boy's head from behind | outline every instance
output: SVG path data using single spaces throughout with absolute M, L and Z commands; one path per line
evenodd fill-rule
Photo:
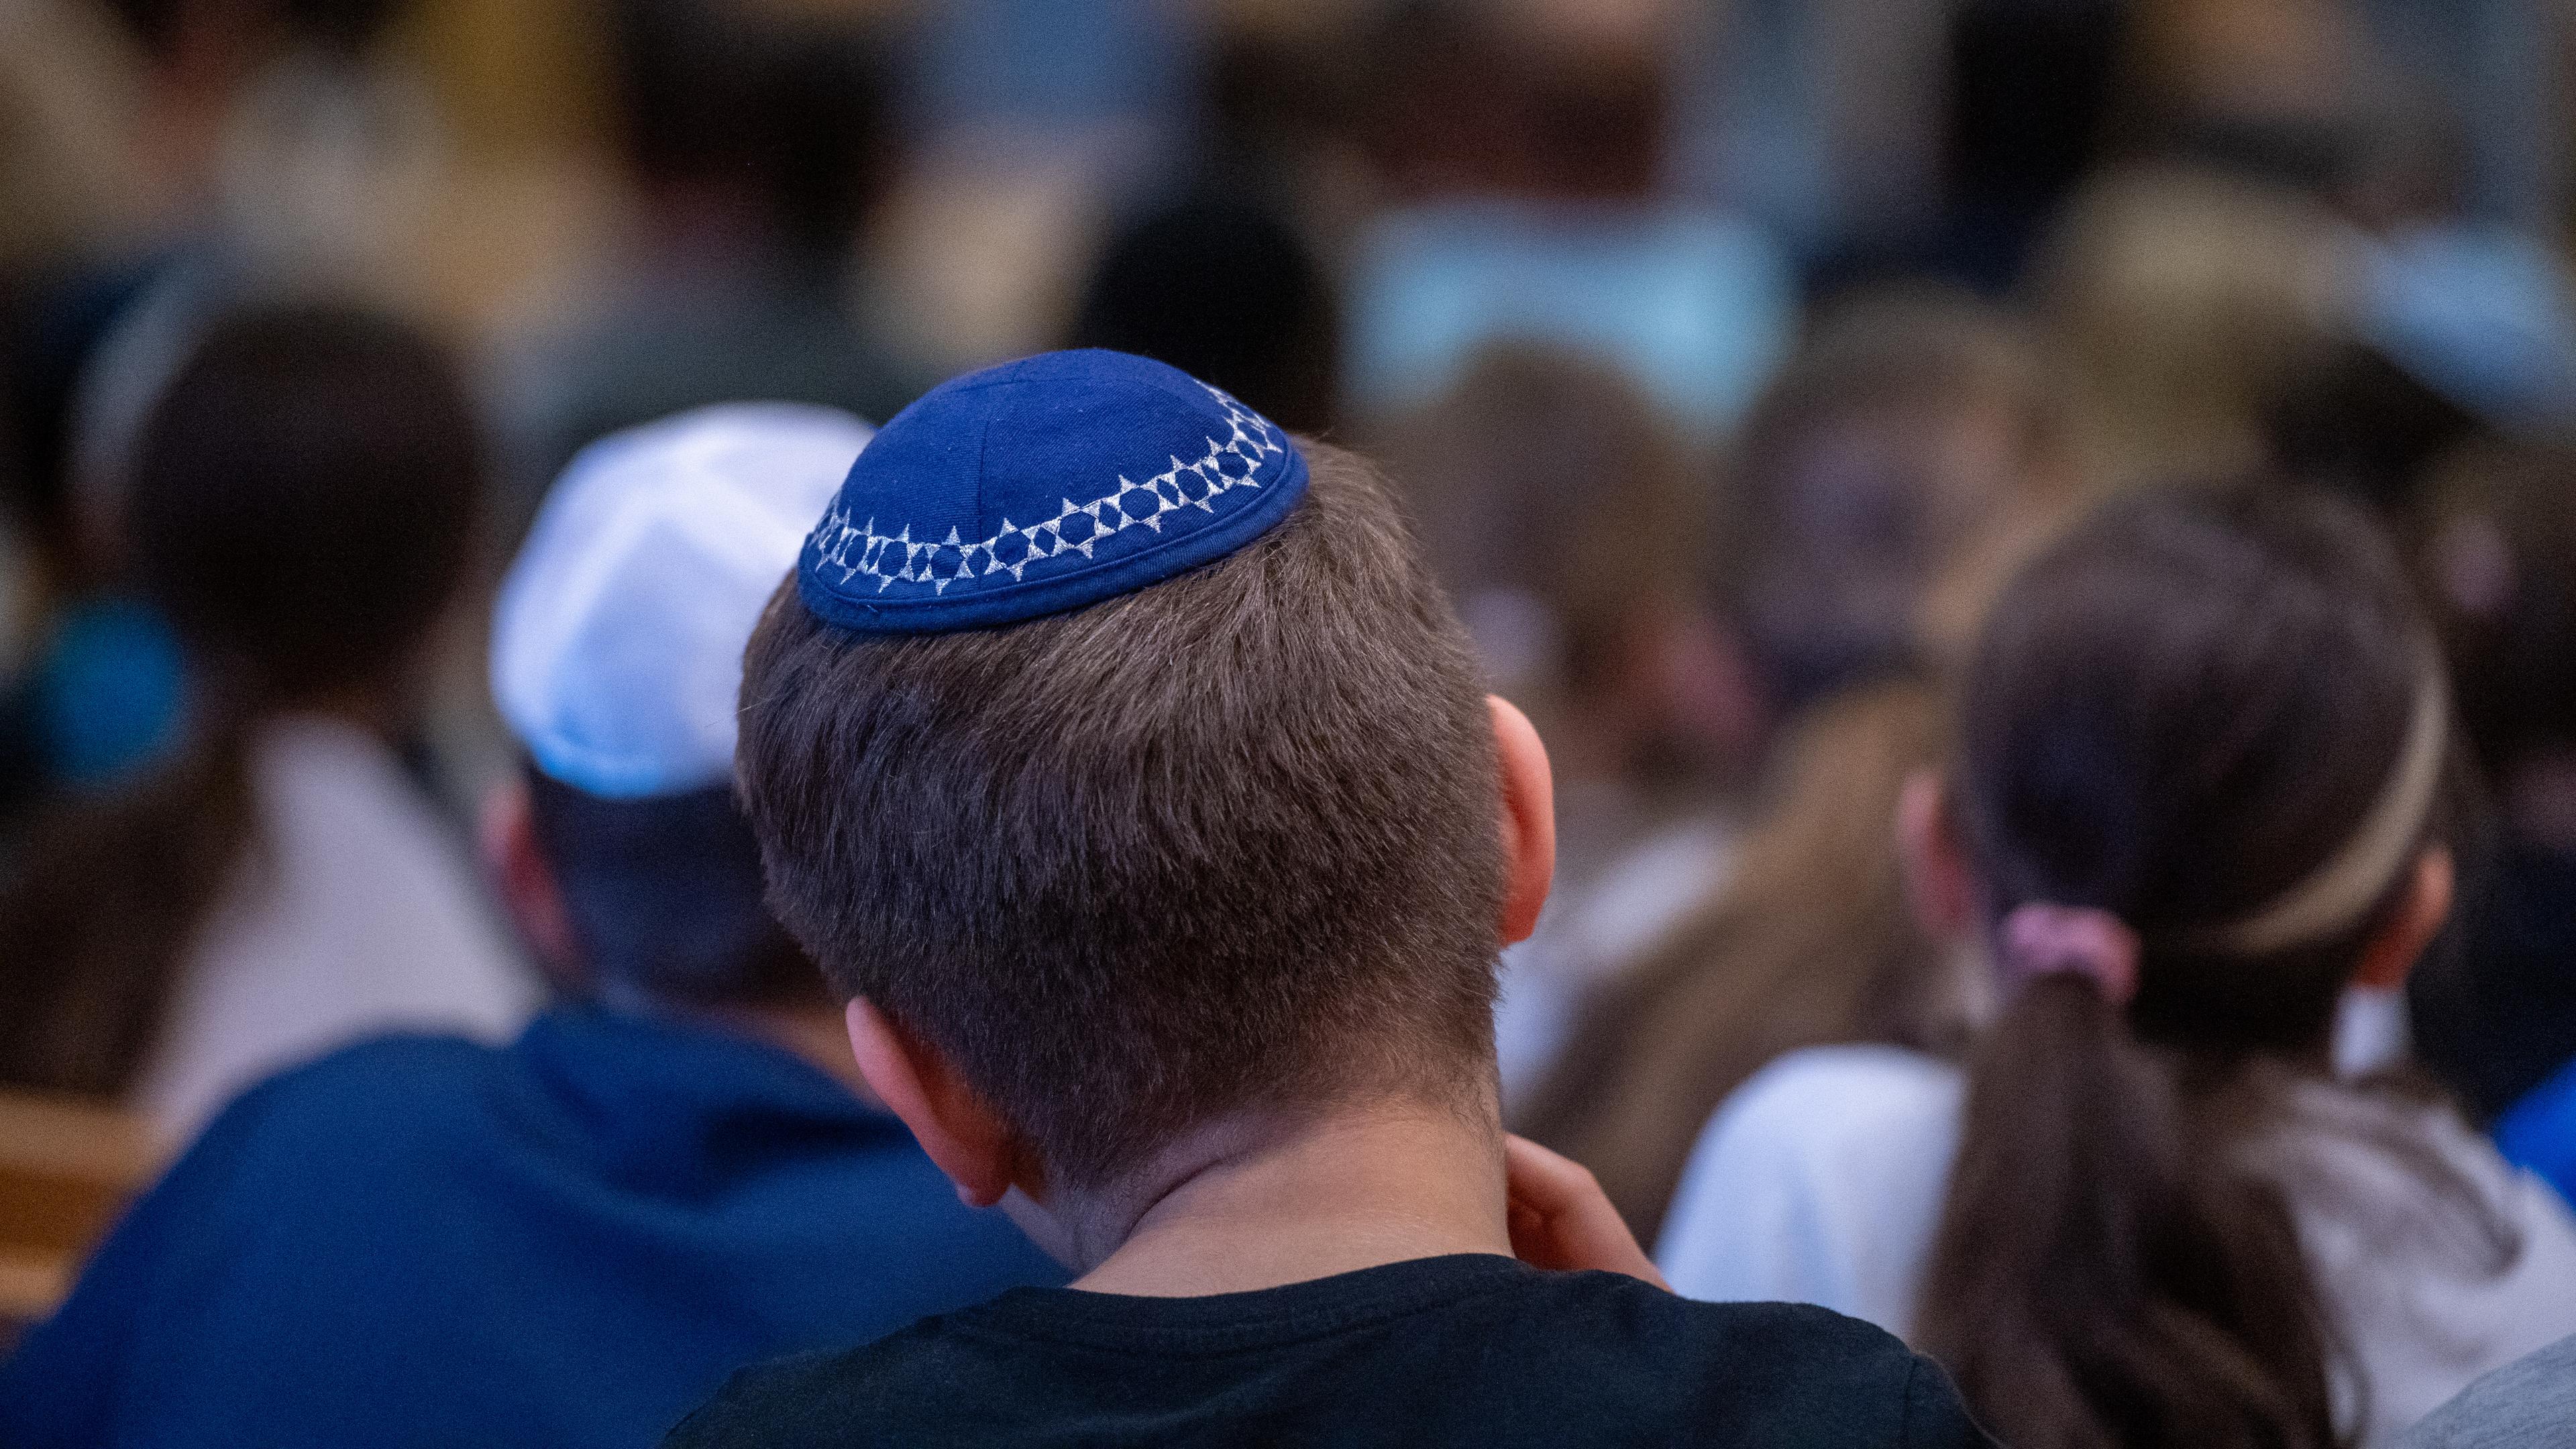
M 1233 1113 L 1388 1097 L 1479 1103 L 1490 1082 L 1493 961 L 1512 892 L 1495 731 L 1464 637 L 1372 470 L 1356 456 L 1287 436 L 1184 374 L 1115 353 L 1060 353 L 945 386 L 889 425 L 854 473 L 754 635 L 746 660 L 738 771 L 777 909 L 835 985 L 945 1061 L 1038 1160 L 1049 1185 L 1091 1190 L 1116 1183 L 1196 1126 Z
M 777 576 L 793 559 L 809 526 L 871 436 L 865 423 L 832 409 L 788 404 L 730 404 L 699 409 L 615 435 L 583 450 L 552 489 L 504 583 L 495 612 L 491 666 L 494 698 L 528 756 L 524 789 L 499 796 L 486 818 L 485 844 L 514 915 L 541 956 L 585 991 L 683 1006 L 812 1007 L 825 1003 L 819 975 L 765 907 L 757 846 L 733 796 L 732 769 L 741 650 Z

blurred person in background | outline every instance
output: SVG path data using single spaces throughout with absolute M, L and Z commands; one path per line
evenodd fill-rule
M 870 431 L 844 413 L 763 403 L 706 409 L 611 438 L 583 454 L 554 492 L 505 584 L 494 632 L 493 687 L 531 763 L 488 818 L 486 851 L 524 934 L 575 1002 L 545 1012 L 507 1047 L 421 1034 L 363 1043 L 264 1083 L 232 1106 L 103 1247 L 68 1304 L 0 1372 L 0 1439 L 27 1449 L 109 1442 L 635 1446 L 648 1444 L 736 1368 L 771 1356 L 865 1340 L 929 1315 L 1063 1275 L 1000 1214 L 967 1210 L 897 1121 L 863 1097 L 836 1004 L 764 905 L 757 847 L 731 795 L 734 710 L 743 640 Z
M 0 862 L 5 862 L 34 813 L 58 798 L 114 788 L 165 755 L 176 740 L 184 678 L 180 645 L 160 611 L 117 582 L 64 477 L 31 450 L 13 445 L 25 434 L 10 418 L 0 423 L 0 508 L 9 578 L 9 648 L 0 654 Z
M 2274 467 L 2291 476 L 2335 489 L 2368 503 L 2400 528 L 2422 515 L 2438 464 L 2473 441 L 2544 443 L 2576 429 L 2576 291 L 2561 260 L 2534 239 L 2436 211 L 2366 218 L 2338 236 L 2339 276 L 2347 291 L 2331 329 L 2300 358 L 2263 413 L 2264 432 Z
M 2394 527 L 2401 527 L 2426 505 L 2419 492 L 2448 453 L 2492 436 L 2474 413 L 2424 383 L 2412 369 L 2383 350 L 2345 332 L 2322 338 L 2290 373 L 2261 416 L 2268 465 L 2284 477 L 2339 492 L 2378 511 Z
M 1105 348 L 1153 358 L 1220 387 L 1292 431 L 1321 435 L 1330 431 L 1340 403 L 1340 318 L 1336 282 L 1295 224 L 1266 204 L 1219 186 L 1194 187 L 1143 208 L 1111 236 L 1083 291 L 1067 346 Z
M 2402 524 L 2427 506 L 2420 492 L 2435 464 L 2474 436 L 2539 442 L 2576 427 L 2576 294 L 2563 260 L 2548 242 L 2473 206 L 2470 142 L 2457 118 L 2411 84 L 2399 81 L 2389 97 L 2352 124 L 2331 184 L 2319 192 L 2336 217 L 2332 280 L 2339 293 L 2327 330 L 2295 364 L 2263 418 L 2274 467 L 2290 476 L 2345 491 Z
M 441 1025 L 501 1037 L 525 1018 L 536 992 L 452 840 L 393 753 L 432 628 L 455 600 L 476 534 L 484 459 L 461 382 L 445 354 L 405 326 L 332 305 L 277 305 L 220 321 L 186 362 L 144 429 L 117 525 L 137 592 L 170 621 L 187 659 L 183 744 L 174 755 L 96 797 L 71 797 L 29 830 L 0 896 L 0 1082 L 123 1100 L 182 1141 L 232 1093 L 285 1063 L 394 1024 Z
M 2038 242 L 2068 196 L 2100 162 L 2114 140 L 2118 72 L 2135 6 L 2122 0 L 1962 0 L 1945 6 L 1909 7 L 1939 12 L 1936 20 L 1892 23 L 1873 5 L 1866 22 L 1845 22 L 1856 44 L 1910 41 L 1926 53 L 1917 60 L 1935 103 L 1908 96 L 1904 81 L 1890 76 L 1837 104 L 1893 134 L 1877 136 L 1879 155 L 1843 157 L 1845 167 L 1874 169 L 1893 196 L 1843 197 L 1852 235 L 1809 262 L 1804 280 L 1808 296 L 1829 302 L 1846 291 L 1912 278 L 1956 285 L 1987 297 L 2005 297 L 2018 285 Z M 1908 161 L 1920 161 L 1938 196 L 1921 200 L 1908 194 Z M 1905 116 L 1900 127 L 1889 114 L 1867 115 L 1874 106 Z M 1927 132 L 1938 142 L 1925 148 L 1916 138 Z M 1914 146 L 1930 153 L 1922 159 L 1905 154 Z
M 2038 315 L 2061 341 L 2082 405 L 2089 470 L 2111 487 L 2182 474 L 2217 475 L 2258 466 L 2265 460 L 2267 411 L 2342 325 L 2353 283 L 2333 215 L 2314 197 L 2274 183 L 2191 164 L 2160 162 L 2104 172 L 2073 197 L 2035 260 L 2029 290 Z
M 1906 774 L 1936 760 L 1946 736 L 1937 681 L 1974 633 L 1991 594 L 2079 492 L 2064 402 L 2035 343 L 1996 312 L 1944 293 L 1898 292 L 1848 300 L 1774 383 L 1748 420 L 1735 467 L 1738 599 L 1769 708 L 1787 720 L 1731 867 L 1670 883 L 1662 933 L 1582 1011 L 1559 1061 L 1518 1118 L 1524 1131 L 1588 1164 L 1641 1235 L 1655 1232 L 1706 1117 L 1744 1077 L 1779 1053 L 1827 1041 L 1885 1041 L 1926 1048 L 1955 1047 L 1977 1000 L 1972 982 L 1905 909 L 1890 820 Z
M 1719 869 L 1674 885 L 1662 913 L 1675 918 L 1621 977 L 1603 982 L 1559 1024 L 1560 1049 L 1516 1105 L 1518 1130 L 1586 1164 L 1625 1220 L 1648 1242 L 1660 1228 L 1691 1151 L 1717 1104 L 1763 1065 L 1800 1047 L 1866 1040 L 1953 1053 L 1965 1031 L 1954 960 L 1910 916 L 1888 821 L 1907 777 L 1939 758 L 1946 733 L 1941 690 L 1926 680 L 1885 676 L 1812 707 L 1782 729 L 1760 791 L 1761 811 L 1742 825 Z
M 1387 418 L 1426 406 L 1457 385 L 1489 343 L 1546 343 L 1614 362 L 1694 444 L 1715 440 L 1737 419 L 1794 337 L 1794 276 L 1768 236 L 1721 209 L 1673 198 L 1658 186 L 1671 95 L 1664 50 L 1676 11 L 1663 5 L 1599 6 L 1425 0 L 1387 7 L 1353 54 L 1365 77 L 1355 129 L 1383 205 L 1352 240 L 1347 373 L 1359 414 Z
M 599 437 L 688 407 L 744 399 L 800 401 L 886 418 L 920 385 L 853 320 L 851 263 L 860 232 L 898 164 L 886 38 L 853 22 L 772 12 L 719 0 L 612 0 L 606 9 L 616 139 L 634 196 L 630 235 L 559 314 L 534 319 L 502 348 L 492 388 L 518 490 L 513 525 L 574 453 Z
M 1951 292 L 1898 288 L 1847 299 L 1819 321 L 1811 338 L 1771 382 L 1737 437 L 1733 480 L 1744 522 L 1723 544 L 1735 560 L 1739 603 L 1768 694 L 1783 716 L 1852 684 L 1923 663 L 1925 649 L 1956 650 L 1974 632 L 1983 599 L 1951 597 L 1947 584 L 2001 581 L 1998 570 L 1971 568 L 1981 550 L 2026 548 L 2082 488 L 2069 400 L 2042 340 L 2003 313 Z
M 66 253 L 116 242 L 139 221 L 145 198 L 130 132 L 137 76 L 119 48 L 113 20 L 96 0 L 19 0 L 0 13 L 0 194 L 11 202 L 0 220 L 0 291 L 8 281 L 59 262 Z
M 2501 216 L 2477 172 L 2475 123 L 2517 103 L 2459 90 L 2455 46 L 2426 44 L 2425 18 L 2406 0 L 2364 7 L 2332 0 L 2157 0 L 2132 5 L 2107 157 L 2055 221 L 2026 290 L 2066 336 L 2098 426 L 2099 465 L 2112 483 L 2267 466 L 2401 510 L 2412 475 L 2477 424 L 2520 434 L 2563 430 L 2576 415 L 2576 294 L 2551 248 Z M 2489 7 L 2455 5 L 2434 26 L 2457 37 L 2473 24 L 2501 37 L 2518 24 Z
M 277 293 L 347 295 L 406 311 L 419 269 L 419 232 L 436 210 L 436 187 L 445 147 L 441 120 L 420 79 L 387 52 L 386 41 L 416 0 L 110 0 L 143 58 L 145 85 L 136 146 L 156 208 L 133 242 L 104 256 L 78 258 L 43 316 L 54 351 L 36 362 L 70 369 L 60 417 L 45 420 L 63 431 L 61 460 L 73 488 L 106 495 L 123 486 L 143 421 L 207 324 L 231 307 Z M 113 497 L 85 502 L 95 513 L 113 513 Z
M 2576 1125 L 2559 1102 L 2569 1089 L 2551 1081 L 2576 1061 L 2576 687 L 2576 450 L 2489 443 L 2468 450 L 2437 471 L 2414 521 L 2417 571 L 2449 661 L 2463 733 L 2496 797 L 2493 837 L 2480 868 L 2466 873 L 2459 949 L 2409 983 L 2416 1050 L 2477 1120 L 2494 1124 L 2507 1153 L 2540 1169 L 2575 1197 Z
M 2511 1168 L 2447 1108 L 2391 1084 L 2338 1078 L 2331 1045 L 2347 985 L 2396 986 L 2443 925 L 2453 894 L 2449 695 L 2430 633 L 2392 552 L 2358 510 L 2269 482 L 2139 495 L 2109 506 L 2040 556 L 2000 597 L 1963 677 L 1952 765 L 1909 782 L 1899 814 L 1911 901 L 1936 937 L 1982 944 L 2003 1003 L 1961 1067 L 1884 1046 L 1808 1049 L 1750 1079 L 1708 1124 L 1664 1231 L 1659 1261 L 1686 1295 L 1820 1301 L 1904 1333 L 1951 1368 L 1981 1416 L 2017 1445 L 2382 1444 L 2479 1375 L 2576 1328 L 2576 1219 L 2542 1183 Z
M 1256 201 L 1293 218 L 1327 250 L 1336 251 L 1375 200 L 1377 184 L 1362 143 L 1370 71 L 1361 48 L 1376 26 L 1375 0 L 1333 0 L 1323 4 L 1250 2 L 1211 5 L 1194 106 L 1200 123 L 1191 171 L 1197 185 Z
M 1371 180 L 1353 139 L 1366 64 L 1357 38 L 1372 29 L 1379 0 L 1238 0 L 1177 4 L 1157 0 L 984 0 L 910 7 L 903 119 L 908 145 L 903 176 L 868 244 L 868 309 L 873 327 L 924 369 L 944 375 L 1046 347 L 1100 344 L 1162 357 L 1141 338 L 1103 343 L 1097 327 L 1103 259 L 1164 257 L 1197 226 L 1241 216 L 1253 230 L 1240 238 L 1215 237 L 1260 268 L 1283 232 L 1293 247 L 1333 249 L 1373 203 Z M 1174 295 L 1199 299 L 1225 270 L 1174 277 Z M 1246 303 L 1263 309 L 1282 300 L 1253 274 Z M 1183 324 L 1205 344 L 1223 324 L 1202 319 Z M 1174 304 L 1158 301 L 1156 327 L 1176 325 Z M 1113 304 L 1133 319 L 1142 299 L 1130 293 Z M 1312 342 L 1282 340 L 1293 358 Z
M 2368 7 L 2343 0 L 2131 0 L 2124 56 L 2123 126 L 2138 149 L 2303 191 L 2320 191 L 2339 180 L 2351 163 L 2356 123 L 2383 90 L 2396 82 L 2377 43 Z
M 1497 1037 L 1507 1113 L 1542 1078 L 1583 1002 L 1652 947 L 1707 878 L 1723 872 L 1733 837 L 1723 804 L 1760 742 L 1759 699 L 1737 639 L 1714 609 L 1707 570 L 1714 501 L 1679 431 L 1616 366 L 1555 348 L 1504 344 L 1487 348 L 1442 401 L 1384 429 L 1383 448 L 1433 566 L 1454 596 L 1493 686 L 1523 701 L 1551 748 L 1559 809 L 1555 892 L 1533 936 L 1505 952 Z
M 382 63 L 380 39 L 404 8 L 400 0 L 116 0 L 86 7 L 80 16 L 102 33 L 75 44 L 68 13 L 35 36 L 53 36 L 41 63 L 89 80 L 115 155 L 95 185 L 113 204 L 114 224 L 68 239 L 58 252 L 26 256 L 0 287 L 0 393 L 15 454 L 9 502 L 29 562 L 31 646 L 21 668 L 0 684 L 0 826 L 59 790 L 95 790 L 126 780 L 172 746 L 178 726 L 178 650 L 165 621 L 125 583 L 112 527 L 143 421 L 209 321 L 241 297 L 284 287 L 392 293 L 424 169 L 438 148 L 435 121 L 415 82 Z

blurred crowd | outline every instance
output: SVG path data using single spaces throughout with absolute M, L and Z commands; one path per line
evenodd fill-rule
M 500 848 L 526 834 L 525 736 L 491 698 L 494 600 L 555 479 L 602 438 L 711 403 L 817 404 L 880 425 L 944 377 L 1049 347 L 1109 347 L 1172 363 L 1279 422 L 1381 461 L 1495 688 L 1534 721 L 1556 772 L 1558 884 L 1531 938 L 1505 952 L 1498 1028 L 1504 1121 L 1589 1167 L 1642 1242 L 1669 1235 L 1712 1113 L 1787 1053 L 1860 1043 L 1962 1061 L 2004 1009 L 1980 952 L 1929 930 L 1897 829 L 1909 782 L 1957 754 L 1953 701 L 1996 597 L 2078 517 L 2143 490 L 2264 480 L 2345 499 L 2386 543 L 2431 622 L 2456 713 L 2456 907 L 2414 971 L 2342 992 L 2332 1050 L 2346 1080 L 2400 1080 L 2576 1192 L 2576 889 L 2576 294 L 2567 263 L 2576 15 L 2539 0 L 951 0 L 13 0 L 0 26 L 0 1084 L 121 1104 L 176 1145 L 270 1072 L 386 1029 L 508 1040 L 551 999 L 615 994 L 532 929 Z

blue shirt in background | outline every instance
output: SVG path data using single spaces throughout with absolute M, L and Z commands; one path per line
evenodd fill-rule
M 2507 1159 L 2549 1181 L 2572 1204 L 2576 1204 L 2576 1062 L 2571 1062 L 2518 1102 L 2495 1123 L 2494 1135 L 2498 1148 Z
M 997 1214 L 969 1211 L 895 1118 L 863 1104 L 814 1066 L 761 1042 L 673 1021 L 567 1007 L 544 1015 L 508 1048 L 419 1035 L 367 1042 L 270 1080 L 234 1103 L 111 1235 L 60 1313 L 30 1333 L 0 1373 L 0 1442 L 21 1449 L 58 1445 L 649 1446 L 743 1364 L 803 1349 L 853 1345 L 1018 1285 L 1060 1283 L 1065 1275 Z

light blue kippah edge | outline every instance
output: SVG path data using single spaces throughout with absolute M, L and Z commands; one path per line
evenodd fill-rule
M 815 550 L 810 540 L 797 565 L 797 593 L 809 611 L 826 623 L 855 632 L 890 635 L 941 633 L 995 627 L 1073 610 L 1142 589 L 1235 552 L 1279 523 L 1306 494 L 1308 467 L 1294 440 L 1282 434 L 1287 460 L 1277 479 L 1265 484 L 1251 505 L 1140 553 L 1086 565 L 1044 580 L 961 597 L 864 601 L 837 592 L 821 581 L 814 566 Z
M 521 742 L 534 767 L 555 782 L 598 798 L 608 800 L 639 800 L 691 793 L 732 783 L 730 761 L 720 767 L 684 770 L 664 763 L 639 764 L 610 753 L 587 751 L 559 741 Z

